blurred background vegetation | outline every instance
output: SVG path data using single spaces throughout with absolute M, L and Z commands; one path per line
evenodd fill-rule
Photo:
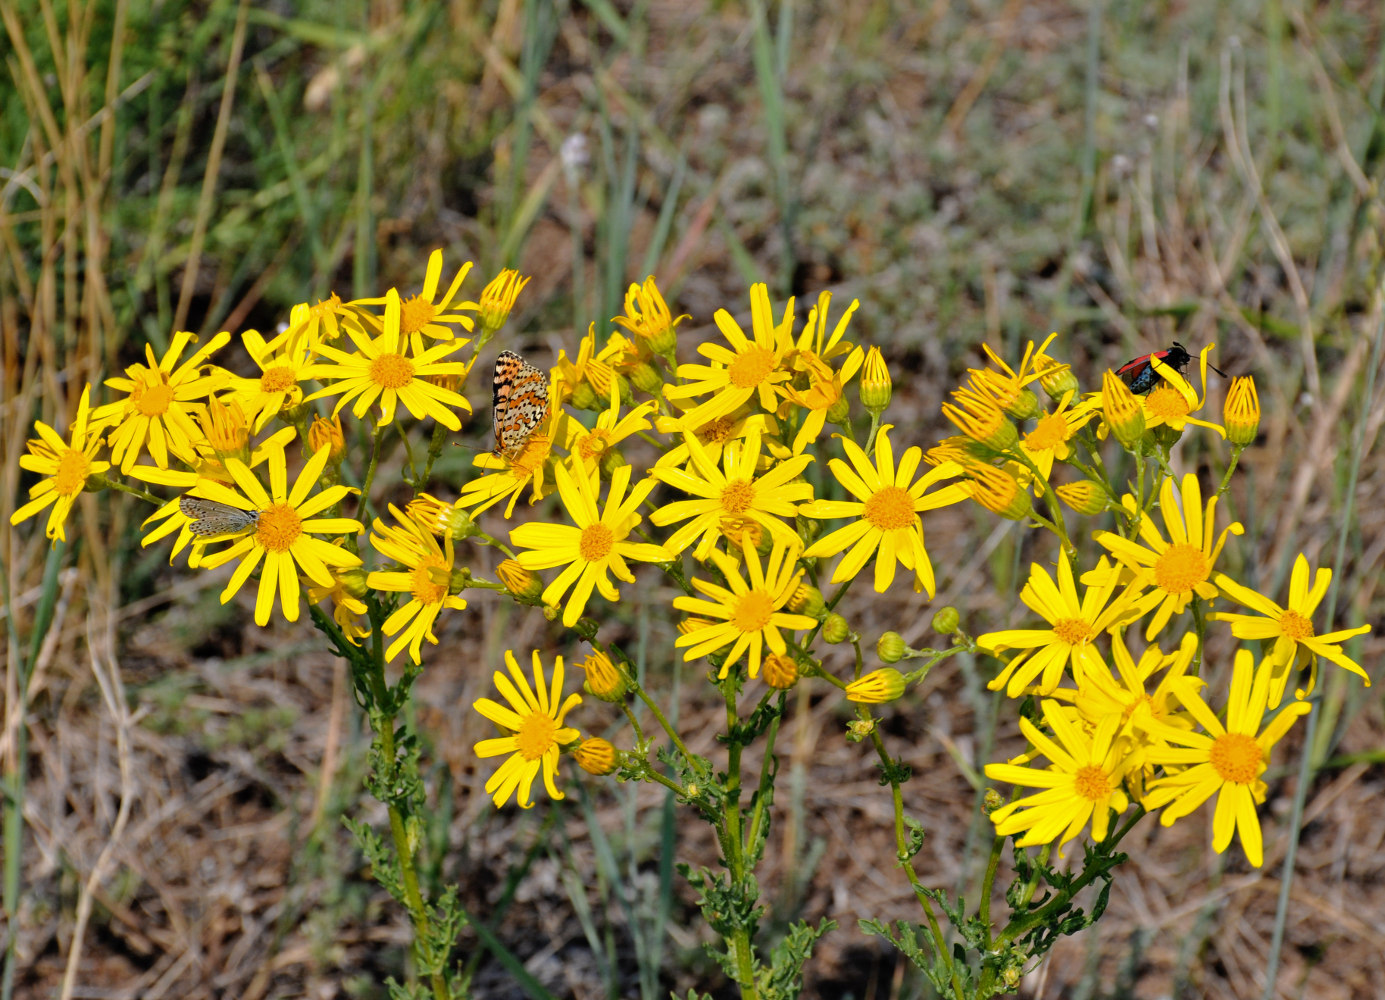
M 617 313 L 626 284 L 654 273 L 694 341 L 720 306 L 744 315 L 750 283 L 768 280 L 776 302 L 826 289 L 861 302 L 852 338 L 884 348 L 899 387 L 890 418 L 924 447 L 943 432 L 937 405 L 985 340 L 1009 357 L 1050 331 L 1089 387 L 1103 368 L 1178 340 L 1195 350 L 1215 340 L 1221 369 L 1256 376 L 1267 418 L 1232 509 L 1246 523 L 1249 583 L 1279 587 L 1297 550 L 1336 570 L 1338 622 L 1380 622 L 1385 473 L 1379 460 L 1385 16 L 1377 0 L 1186 3 L 900 0 L 851 4 L 501 0 L 483 3 L 0 0 L 7 86 L 0 88 L 0 462 L 6 646 L 5 782 L 27 817 L 22 856 L 5 840 L 6 993 L 52 997 L 70 963 L 78 996 L 381 996 L 383 976 L 404 974 L 401 919 L 367 877 L 338 818 L 357 811 L 364 742 L 340 671 L 303 630 L 252 628 L 247 612 L 136 544 L 142 512 L 118 498 L 84 495 L 68 545 L 52 554 L 37 522 L 7 524 L 28 482 L 15 465 L 36 418 L 66 428 L 85 382 L 99 383 L 177 330 L 272 329 L 296 302 L 417 287 L 430 249 L 479 264 L 470 293 L 504 265 L 535 275 L 508 330 L 544 361 Z M 654 996 L 717 983 L 687 926 L 687 894 L 669 867 L 678 832 L 669 802 L 603 789 L 521 817 L 491 812 L 467 748 L 479 734 L 458 708 L 483 693 L 506 645 L 547 642 L 548 626 L 477 601 L 429 659 L 420 723 L 434 738 L 439 883 L 458 882 L 481 923 L 463 940 L 480 996 Z M 1261 873 L 1206 854 L 1203 831 L 1150 833 L 1108 917 L 1024 986 L 1029 995 L 1252 995 L 1265 964 L 1284 830 Z M 899 885 L 872 771 L 804 697 L 792 796 L 784 795 L 776 920 L 830 914 L 843 922 L 812 971 L 810 996 L 916 996 L 925 987 L 844 916 L 913 916 Z M 1327 997 L 1378 993 L 1385 852 L 1355 807 L 1380 791 L 1380 701 L 1329 683 L 1280 991 Z M 995 712 L 964 667 L 950 668 L 892 736 L 915 744 L 917 807 L 936 811 L 930 842 L 939 885 L 953 884 L 974 854 L 973 792 L 956 765 L 990 753 Z M 1010 612 L 1026 539 L 961 511 L 931 536 L 942 602 L 957 604 L 974 634 Z M 860 631 L 892 627 L 924 646 L 928 613 L 911 594 L 858 607 Z M 636 612 L 627 624 L 664 663 L 672 640 Z M 1381 643 L 1371 636 L 1355 655 L 1373 671 Z M 711 859 L 708 844 L 677 842 L 678 856 Z M 681 711 L 699 726 L 692 674 Z M 41 616 L 54 623 L 43 644 L 29 644 Z

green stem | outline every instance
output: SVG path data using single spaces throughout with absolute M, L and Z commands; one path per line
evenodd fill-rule
M 1228 489 L 1231 478 L 1238 464 L 1241 454 L 1244 450 L 1244 446 L 1240 445 L 1233 445 L 1231 458 L 1217 491 L 1215 495 L 1219 498 L 1223 496 Z
M 740 807 L 742 745 L 733 741 L 728 745 L 727 768 L 722 807 L 722 817 L 718 833 L 732 885 L 737 893 L 745 887 L 745 855 L 743 843 Z M 739 923 L 730 933 L 729 945 L 736 971 L 736 976 L 743 1000 L 758 1000 L 758 990 L 754 975 L 754 956 L 749 927 L 744 923 Z M 727 732 L 734 731 L 738 721 L 734 683 L 729 682 L 722 684 L 726 705 Z
M 374 510 L 370 505 L 370 492 L 377 469 L 382 449 L 383 438 L 388 429 L 388 425 L 377 424 L 372 435 L 372 451 L 366 475 L 361 492 L 361 507 L 363 514 L 367 509 Z
M 162 506 L 166 501 L 139 487 L 134 487 L 113 479 L 107 479 L 106 482 L 110 488 L 139 498 L 157 506 Z

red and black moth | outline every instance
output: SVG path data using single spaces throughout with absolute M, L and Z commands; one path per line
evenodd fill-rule
M 1160 384 L 1161 378 L 1152 365 L 1152 359 L 1157 359 L 1163 364 L 1183 374 L 1192 357 L 1183 345 L 1175 341 L 1170 348 L 1141 356 L 1131 360 L 1116 369 L 1115 374 L 1136 394 L 1147 394 Z M 1225 377 L 1225 373 L 1209 363 L 1208 367 Z

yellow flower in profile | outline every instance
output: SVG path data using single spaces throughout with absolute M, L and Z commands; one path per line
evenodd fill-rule
M 133 364 L 126 368 L 126 378 L 107 379 L 105 385 L 127 394 L 126 398 L 98 408 L 92 413 L 93 430 L 114 426 L 109 438 L 112 464 L 118 464 L 126 474 L 146 448 L 158 467 L 167 468 L 169 450 L 190 454 L 201 436 L 192 419 L 198 401 L 222 387 L 229 376 L 219 369 L 205 376 L 201 370 L 209 356 L 230 341 L 230 334 L 223 330 L 179 365 L 184 349 L 197 338 L 190 332 L 176 332 L 162 359 L 156 359 L 152 345 L 145 345 L 146 364 Z
M 443 295 L 438 297 L 444 255 L 440 249 L 434 249 L 430 254 L 421 291 L 401 301 L 400 329 L 415 354 L 423 353 L 423 337 L 439 341 L 454 341 L 456 333 L 450 324 L 454 324 L 469 332 L 473 329 L 474 321 L 471 316 L 458 310 L 464 307 L 463 303 L 453 304 L 464 281 L 473 266 L 471 262 L 465 263 L 457 273 Z M 355 300 L 353 306 L 377 305 L 387 303 L 387 296 Z M 464 337 L 452 346 L 460 347 L 469 342 Z
M 733 665 L 747 653 L 749 677 L 758 676 L 766 645 L 772 653 L 784 655 L 788 647 L 780 630 L 810 629 L 818 623 L 813 617 L 781 611 L 793 595 L 803 571 L 795 568 L 800 549 L 776 542 L 765 566 L 753 546 L 744 549 L 744 564 L 749 580 L 742 573 L 740 563 L 717 550 L 710 555 L 728 585 L 724 586 L 694 577 L 691 585 L 707 599 L 690 596 L 676 596 L 673 607 L 692 613 L 703 621 L 702 627 L 688 630 L 675 641 L 675 647 L 685 648 L 685 662 L 711 654 L 730 645 L 718 675 L 724 679 Z
M 1128 387 L 1115 373 L 1108 369 L 1103 374 L 1103 389 L 1086 404 L 1101 408 L 1104 419 L 1099 428 L 1098 436 L 1104 438 L 1106 429 L 1110 431 L 1125 448 L 1134 449 L 1145 432 L 1145 410 Z
M 435 646 L 438 640 L 432 628 L 443 609 L 463 610 L 468 606 L 465 599 L 451 592 L 455 545 L 450 535 L 445 537 L 443 546 L 426 526 L 402 513 L 392 504 L 388 508 L 399 525 L 391 526 L 376 518 L 370 539 L 375 551 L 399 566 L 399 570 L 370 572 L 367 579 L 367 586 L 380 591 L 410 594 L 410 599 L 394 611 L 383 624 L 382 631 L 387 636 L 399 635 L 386 650 L 386 660 L 392 660 L 406 645 L 413 663 L 421 663 L 421 643 L 425 638 Z
M 847 701 L 864 704 L 881 704 L 896 700 L 902 695 L 906 687 L 906 677 L 895 668 L 885 667 L 870 672 L 846 685 L 844 692 Z
M 1065 714 L 1057 700 L 1044 699 L 1041 712 L 1054 736 L 1047 735 L 1026 718 L 1020 717 L 1020 727 L 1035 749 L 1052 761 L 1048 767 L 1026 767 L 1011 763 L 986 765 L 984 774 L 991 779 L 1044 790 L 1011 802 L 990 813 L 998 836 L 1025 834 L 1015 843 L 1020 847 L 1043 845 L 1058 841 L 1060 858 L 1063 844 L 1077 836 L 1090 821 L 1092 839 L 1100 843 L 1109 833 L 1111 813 L 1121 814 L 1130 804 L 1121 782 L 1135 759 L 1127 753 L 1123 742 L 1117 739 L 1121 719 L 1110 715 L 1089 735 Z
M 1317 636 L 1312 623 L 1312 616 L 1326 595 L 1332 576 L 1331 569 L 1320 568 L 1310 585 L 1310 569 L 1306 558 L 1301 552 L 1296 558 L 1291 575 L 1288 604 L 1282 607 L 1255 591 L 1236 583 L 1223 573 L 1215 574 L 1216 585 L 1227 597 L 1260 614 L 1254 615 L 1220 612 L 1209 614 L 1208 619 L 1231 622 L 1234 637 L 1245 640 L 1274 640 L 1274 646 L 1262 667 L 1272 670 L 1273 678 L 1269 694 L 1269 708 L 1276 708 L 1280 703 L 1293 667 L 1301 656 L 1312 657 L 1312 675 L 1300 698 L 1312 691 L 1316 681 L 1316 658 L 1321 657 L 1360 676 L 1368 688 L 1371 683 L 1368 673 L 1342 650 L 1341 644 L 1351 637 L 1371 632 L 1370 624 Z
M 1224 405 L 1224 424 L 1226 439 L 1236 446 L 1244 447 L 1254 442 L 1258 431 L 1261 415 L 1260 405 L 1254 379 L 1249 376 L 1233 378 Z
M 726 518 L 753 520 L 783 544 L 797 543 L 797 533 L 781 518 L 792 518 L 798 513 L 798 504 L 813 497 L 811 484 L 794 481 L 813 458 L 804 454 L 773 465 L 766 473 L 756 475 L 761 456 L 761 435 L 753 431 L 746 439 L 723 450 L 720 470 L 692 434 L 683 435 L 692 459 L 686 469 L 655 467 L 649 471 L 654 480 L 665 482 L 696 498 L 668 503 L 651 514 L 651 523 L 662 526 L 686 520 L 664 543 L 675 556 L 699 538 L 693 557 L 703 561 L 722 535 L 722 523 Z
M 94 459 L 102 440 L 100 433 L 89 434 L 90 409 L 89 405 L 90 385 L 84 387 L 77 414 L 70 430 L 70 443 L 41 421 L 34 423 L 39 439 L 27 442 L 28 454 L 19 458 L 19 467 L 46 477 L 29 489 L 30 501 L 13 512 L 9 523 L 16 524 L 51 506 L 45 530 L 46 537 L 56 542 L 65 540 L 64 524 L 78 496 L 85 487 L 88 477 L 102 474 L 110 468 L 110 463 Z
M 754 412 L 748 404 L 738 412 L 711 419 L 695 427 L 687 426 L 681 417 L 656 416 L 655 427 L 659 433 L 680 435 L 681 443 L 670 443 L 655 462 L 653 466 L 682 468 L 691 461 L 691 452 L 683 433 L 694 435 L 713 464 L 721 463 L 723 449 L 729 444 L 758 432 L 776 459 L 789 457 L 789 451 L 777 443 L 778 423 L 772 415 Z
M 254 364 L 260 368 L 261 374 L 254 378 L 232 376 L 229 383 L 231 397 L 240 404 L 253 424 L 252 433 L 259 433 L 268 422 L 284 410 L 302 401 L 303 394 L 299 384 L 308 378 L 308 356 L 305 351 L 277 354 L 271 351 L 259 333 L 252 330 L 243 334 L 242 343 Z
M 1222 854 L 1238 831 L 1248 861 L 1258 868 L 1263 862 L 1262 834 L 1255 807 L 1265 799 L 1266 785 L 1262 778 L 1273 745 L 1286 734 L 1298 717 L 1311 711 L 1309 702 L 1291 702 L 1260 731 L 1266 713 L 1272 671 L 1254 668 L 1252 653 L 1243 649 L 1237 651 L 1224 725 L 1197 692 L 1182 688 L 1176 695 L 1206 732 L 1187 731 L 1155 723 L 1149 724 L 1150 731 L 1170 746 L 1149 748 L 1148 761 L 1178 770 L 1151 783 L 1142 804 L 1151 811 L 1162 808 L 1161 825 L 1168 826 L 1197 809 L 1213 795 L 1218 795 L 1213 821 L 1213 848 Z
M 883 593 L 893 581 L 897 564 L 912 572 L 914 592 L 926 592 L 931 600 L 935 591 L 935 577 L 925 545 L 921 513 L 966 500 L 968 493 L 964 485 L 955 482 L 929 492 L 930 488 L 961 475 L 961 467 L 948 462 L 915 479 L 923 457 L 920 447 L 909 447 L 896 465 L 889 434 L 892 425 L 883 425 L 876 434 L 874 463 L 854 441 L 841 439 L 849 464 L 833 458 L 828 466 L 837 481 L 856 499 L 843 501 L 817 500 L 803 506 L 798 513 L 816 519 L 852 517 L 859 519 L 818 539 L 804 553 L 805 559 L 847 552 L 834 571 L 830 581 L 835 584 L 857 577 L 871 558 L 875 556 L 874 588 Z
M 792 445 L 793 454 L 801 454 L 809 444 L 816 441 L 827 421 L 833 419 L 839 423 L 844 422 L 847 406 L 845 398 L 845 387 L 862 367 L 865 355 L 863 348 L 857 347 L 848 356 L 839 371 L 834 371 L 823 363 L 815 361 L 807 370 L 808 386 L 802 390 L 795 388 L 793 383 L 785 383 L 780 387 L 785 399 L 779 414 L 784 415 L 796 406 L 804 412 L 801 424 Z
M 1160 491 L 1160 511 L 1170 539 L 1166 541 L 1149 516 L 1140 517 L 1139 536 L 1144 545 L 1107 531 L 1095 532 L 1092 537 L 1132 573 L 1141 588 L 1152 588 L 1154 592 L 1141 599 L 1141 614 L 1155 609 L 1146 631 L 1146 640 L 1152 640 L 1174 615 L 1182 613 L 1194 596 L 1210 600 L 1220 592 L 1212 581 L 1214 565 L 1228 534 L 1243 534 L 1243 526 L 1235 521 L 1217 535 L 1214 516 L 1217 498 L 1209 497 L 1204 510 L 1197 476 L 1189 473 L 1183 477 L 1181 489 L 1175 487 L 1172 478 L 1165 478 Z M 1084 582 L 1091 583 L 1107 572 L 1099 568 L 1084 576 Z M 1134 498 L 1128 495 L 1122 499 L 1128 511 L 1136 511 Z
M 505 323 L 521 291 L 530 280 L 527 276 L 522 278 L 517 270 L 506 268 L 485 286 L 478 303 L 463 303 L 460 308 L 473 308 L 479 315 L 483 331 L 480 343 L 486 343 Z
M 729 345 L 704 343 L 697 349 L 712 365 L 685 364 L 678 367 L 677 374 L 684 384 L 665 387 L 664 394 L 670 400 L 689 399 L 700 396 L 709 396 L 683 417 L 683 427 L 696 427 L 714 418 L 727 415 L 754 398 L 765 412 L 773 413 L 777 407 L 776 387 L 791 376 L 780 368 L 780 361 L 792 345 L 791 332 L 794 321 L 793 299 L 789 300 L 782 319 L 776 324 L 765 283 L 757 283 L 751 287 L 752 334 L 750 339 L 727 310 L 719 309 L 714 319 Z
M 1066 367 L 1054 362 L 1044 353 L 1057 335 L 1054 331 L 1036 349 L 1033 340 L 1027 341 L 1020 364 L 1017 368 L 1012 368 L 984 341 L 982 347 L 989 361 L 1000 371 L 968 369 L 975 384 L 985 389 L 1002 409 L 1009 410 L 1015 405 L 1021 394 L 1030 384 Z
M 1030 578 L 1021 592 L 1021 601 L 1050 624 L 1048 629 L 1010 629 L 979 635 L 977 645 L 991 652 L 1009 649 L 1026 650 L 1010 661 L 1001 673 L 987 684 L 990 691 L 1005 688 L 1008 697 L 1017 698 L 1039 677 L 1037 692 L 1046 696 L 1058 686 L 1067 667 L 1080 687 L 1087 670 L 1103 666 L 1100 655 L 1092 643 L 1101 636 L 1136 619 L 1141 612 L 1134 599 L 1139 589 L 1132 583 L 1116 596 L 1120 574 L 1108 570 L 1104 557 L 1098 567 L 1099 582 L 1089 585 L 1079 600 L 1070 561 L 1065 551 L 1059 555 L 1057 584 L 1040 564 L 1032 562 Z
M 1018 439 L 1018 433 L 1014 424 L 995 400 L 989 397 L 965 390 L 957 390 L 954 395 L 960 405 L 949 403 L 942 404 L 942 413 L 969 438 L 996 451 L 1004 451 L 1012 447 Z
M 473 747 L 478 757 L 510 756 L 485 783 L 485 791 L 493 796 L 495 807 L 503 806 L 513 794 L 521 808 L 531 808 L 531 791 L 534 780 L 541 772 L 545 788 L 552 799 L 560 800 L 565 797 L 555 782 L 561 748 L 578 740 L 581 732 L 563 724 L 567 713 L 583 700 L 577 693 L 562 697 L 564 674 L 562 656 L 555 657 L 551 687 L 545 680 L 539 652 L 532 653 L 533 687 L 520 670 L 512 652 L 507 650 L 505 656 L 509 677 L 497 671 L 492 675 L 497 688 L 509 703 L 508 707 L 488 698 L 478 699 L 473 706 L 477 712 L 507 732 L 505 736 L 479 741 Z
M 325 344 L 318 347 L 319 354 L 326 359 L 308 367 L 304 376 L 331 381 L 329 385 L 307 397 L 307 401 L 333 395 L 341 395 L 332 413 L 337 414 L 353 399 L 352 413 L 360 420 L 378 400 L 381 414 L 378 425 L 390 424 L 400 401 L 416 420 L 431 417 L 450 430 L 459 430 L 462 424 L 453 409 L 471 410 L 470 404 L 459 394 L 428 381 L 430 375 L 465 374 L 466 364 L 442 360 L 459 347 L 458 342 L 446 342 L 412 355 L 401 325 L 402 306 L 398 292 L 392 288 L 386 296 L 386 307 L 382 334 L 373 339 L 348 328 L 348 334 L 358 347 L 358 353 L 350 354 Z
M 544 603 L 556 606 L 571 588 L 563 613 L 563 625 L 570 627 L 577 623 L 594 589 L 609 601 L 619 601 L 619 592 L 609 579 L 610 574 L 627 583 L 635 582 L 626 560 L 665 562 L 673 556 L 661 545 L 625 541 L 642 519 L 637 511 L 654 485 L 654 480 L 644 479 L 626 494 L 633 468 L 622 465 L 612 476 L 604 511 L 598 507 L 599 480 L 580 469 L 571 471 L 562 463 L 554 469 L 558 491 L 573 525 L 533 523 L 522 524 L 509 533 L 513 545 L 530 550 L 519 554 L 518 561 L 525 569 L 538 570 L 567 566 L 543 591 Z
M 301 589 L 299 571 L 324 588 L 335 583 L 330 567 L 347 568 L 361 565 L 360 558 L 338 545 L 312 535 L 359 534 L 361 523 L 349 518 L 313 518 L 354 490 L 344 485 L 331 486 L 310 496 L 311 488 L 319 481 L 328 457 L 327 449 L 318 452 L 307 462 L 290 490 L 288 486 L 285 456 L 281 449 L 269 452 L 270 488 L 268 492 L 242 461 L 227 459 L 226 468 L 240 492 L 213 481 L 202 481 L 198 492 L 205 498 L 243 510 L 259 512 L 256 527 L 222 550 L 201 554 L 198 565 L 212 569 L 236 559 L 242 560 L 219 597 L 223 604 L 232 599 L 263 561 L 254 614 L 256 625 L 266 626 L 277 597 L 285 619 L 293 623 L 299 617 Z
M 344 573 L 333 571 L 334 585 L 327 588 L 315 583 L 310 584 L 308 592 L 309 603 L 316 604 L 328 599 L 332 601 L 332 618 L 347 640 L 358 646 L 362 640 L 371 634 L 371 628 L 360 620 L 368 613 L 367 606 L 354 591 L 347 574 L 354 573 L 364 583 L 365 575 L 359 570 L 349 570 Z
M 651 274 L 643 284 L 631 284 L 627 290 L 624 302 L 625 315 L 612 318 L 612 322 L 624 328 L 644 342 L 653 353 L 671 358 L 676 342 L 676 327 L 685 319 L 690 317 L 686 314 L 674 318 L 656 283 L 655 278 Z
M 319 345 L 338 341 L 344 329 L 363 330 L 354 310 L 343 304 L 337 294 L 333 294 L 311 306 L 306 303 L 297 304 L 291 309 L 289 322 L 285 329 L 265 345 L 268 353 L 298 358 L 314 353 Z

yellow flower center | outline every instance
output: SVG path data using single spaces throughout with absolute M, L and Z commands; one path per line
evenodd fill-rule
M 604 429 L 595 429 L 583 436 L 576 446 L 576 451 L 586 460 L 596 459 L 605 453 L 609 449 L 608 440 L 610 436 L 610 432 Z
M 1309 619 L 1296 611 L 1289 609 L 1284 612 L 1279 619 L 1281 631 L 1284 636 L 1298 642 L 1315 636 L 1314 627 Z
M 285 503 L 276 503 L 261 512 L 258 520 L 256 537 L 259 543 L 270 552 L 286 552 L 302 534 L 302 520 L 292 505 Z
M 370 380 L 381 387 L 389 389 L 399 389 L 408 384 L 414 376 L 414 363 L 403 355 L 395 353 L 386 353 L 371 362 L 368 372 Z
M 1064 444 L 1069 436 L 1069 428 L 1066 418 L 1059 414 L 1047 414 L 1039 419 L 1034 429 L 1026 437 L 1026 445 L 1030 451 L 1045 451 L 1055 449 Z
M 888 531 L 911 527 L 915 521 L 914 501 L 907 491 L 897 486 L 887 486 L 875 492 L 866 502 L 863 511 L 863 517 L 872 526 L 882 531 Z
M 1199 584 L 1207 580 L 1210 567 L 1207 557 L 1200 548 L 1184 543 L 1171 545 L 1159 558 L 1154 565 L 1154 577 L 1156 586 L 1170 594 L 1182 594 L 1190 592 Z
M 424 604 L 437 604 L 447 597 L 450 568 L 444 559 L 435 555 L 427 555 L 422 558 L 410 574 L 412 598 Z
M 86 456 L 82 451 L 74 449 L 66 449 L 58 460 L 56 470 L 53 476 L 53 488 L 60 496 L 73 496 L 80 492 L 84 486 L 90 464 Z
M 555 737 L 559 727 L 555 720 L 544 714 L 534 713 L 525 717 L 519 730 L 515 735 L 516 750 L 528 761 L 539 761 L 556 743 Z
M 1256 780 L 1262 759 L 1262 752 L 1256 740 L 1249 735 L 1237 733 L 1228 733 L 1214 739 L 1210 753 L 1210 763 L 1224 781 L 1247 785 Z
M 1111 784 L 1107 774 L 1101 767 L 1089 764 L 1079 768 L 1074 774 L 1074 789 L 1078 795 L 1091 801 L 1098 801 L 1103 800 L 1111 794 Z
M 774 370 L 776 357 L 771 350 L 756 346 L 750 346 L 733 361 L 727 372 L 730 383 L 739 388 L 753 388 L 762 384 Z
M 721 417 L 706 424 L 696 432 L 699 440 L 704 443 L 714 442 L 723 444 L 734 436 L 733 432 L 735 421 L 732 417 Z
M 1186 400 L 1180 392 L 1165 384 L 1151 391 L 1146 398 L 1146 411 L 1151 417 L 1168 422 L 1180 420 L 1188 416 L 1189 408 Z
M 773 602 L 768 594 L 758 590 L 750 590 L 736 599 L 732 622 L 738 630 L 744 633 L 751 633 L 760 631 L 770 624 L 774 609 Z
M 279 392 L 288 391 L 296 385 L 296 376 L 292 368 L 285 366 L 276 366 L 264 370 L 260 379 L 261 389 L 265 392 Z
M 421 295 L 416 295 L 404 301 L 401 306 L 401 331 L 406 335 L 419 331 L 431 322 L 438 313 L 433 304 Z
M 162 373 L 156 373 L 151 376 L 157 380 L 152 383 L 138 382 L 131 394 L 131 400 L 141 415 L 148 417 L 157 417 L 163 415 L 167 410 L 174 397 L 174 389 L 163 380 Z
M 1086 643 L 1091 637 L 1091 630 L 1088 622 L 1082 618 L 1067 618 L 1059 620 L 1053 624 L 1053 632 L 1060 641 L 1069 645 L 1076 646 Z
M 1128 722 L 1136 713 L 1143 706 L 1151 717 L 1159 717 L 1152 699 L 1146 694 L 1142 694 L 1125 707 L 1122 713 L 1122 720 Z
M 607 558 L 612 551 L 615 539 L 612 530 L 603 523 L 597 522 L 582 529 L 578 545 L 579 557 L 589 562 L 601 562 Z
M 755 488 L 752 482 L 747 480 L 734 480 L 727 483 L 721 492 L 720 499 L 723 509 L 731 515 L 739 515 L 751 508 L 755 500 Z

